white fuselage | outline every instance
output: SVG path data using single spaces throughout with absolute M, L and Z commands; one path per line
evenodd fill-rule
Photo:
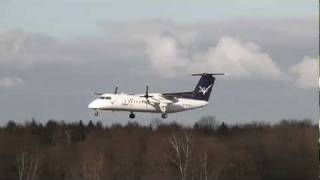
M 160 113 L 164 113 L 161 108 L 164 103 L 165 105 L 165 113 L 171 113 L 189 110 L 206 106 L 209 103 L 206 101 L 198 100 L 182 98 L 176 98 L 172 100 L 169 100 L 162 97 L 161 94 L 152 93 L 148 99 L 142 96 L 144 94 L 136 94 L 132 95 L 128 94 L 105 94 L 96 99 L 89 104 L 88 108 L 96 110 L 124 111 L 135 112 L 143 112 Z

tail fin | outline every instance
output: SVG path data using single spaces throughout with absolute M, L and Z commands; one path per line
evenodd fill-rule
M 201 77 L 198 83 L 193 92 L 193 99 L 199 100 L 203 100 L 208 101 L 214 84 L 216 77 L 215 79 L 214 75 L 225 75 L 221 73 L 210 74 L 208 73 L 204 73 L 202 74 L 193 74 L 193 76 L 197 76 L 201 75 Z

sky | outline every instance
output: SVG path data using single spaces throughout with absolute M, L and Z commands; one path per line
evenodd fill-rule
M 107 124 L 128 122 L 128 114 L 105 112 L 99 117 L 94 117 L 93 112 L 87 109 L 88 103 L 95 98 L 92 92 L 112 92 L 117 83 L 120 87 L 120 91 L 130 93 L 135 92 L 142 93 L 148 83 L 152 92 L 173 92 L 193 90 L 198 79 L 189 74 L 203 72 L 225 72 L 229 75 L 217 78 L 209 106 L 197 110 L 169 115 L 167 122 L 175 121 L 190 125 L 204 116 L 215 116 L 217 120 L 229 123 L 260 122 L 268 122 L 273 123 L 286 118 L 311 118 L 315 123 L 318 116 L 318 95 L 317 91 L 318 61 L 318 6 L 316 1 L 302 0 L 261 0 L 257 1 L 247 0 L 232 0 L 228 1 L 216 0 L 139 0 L 135 1 L 121 0 L 116 1 L 106 0 L 30 0 L 26 1 L 10 0 L 0 0 L 0 124 L 4 124 L 9 120 L 23 122 L 32 118 L 42 122 L 52 119 L 72 122 L 80 120 L 99 120 Z M 161 115 L 137 113 L 136 121 L 147 124 Z

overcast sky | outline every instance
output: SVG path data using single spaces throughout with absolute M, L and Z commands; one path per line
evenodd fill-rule
M 140 0 L 136 1 L 122 0 L 115 1 L 107 0 L 30 0 L 26 1 L 12 0 L 1 0 L 0 5 L 0 125 L 10 120 L 23 121 L 33 118 L 43 122 L 49 119 L 72 121 L 85 120 L 100 120 L 108 124 L 128 121 L 128 113 L 116 113 L 106 112 L 97 118 L 93 116 L 93 112 L 87 109 L 88 103 L 93 99 L 92 92 L 112 92 L 115 84 L 119 84 L 121 91 L 131 93 L 142 93 L 148 83 L 152 92 L 173 92 L 193 90 L 199 78 L 190 76 L 191 73 L 210 72 L 227 72 L 228 76 L 217 78 L 209 106 L 202 109 L 169 115 L 168 122 L 175 121 L 188 124 L 192 124 L 201 117 L 211 115 L 222 121 L 230 123 L 239 123 L 255 121 L 276 122 L 284 118 L 312 118 L 315 123 L 318 116 L 317 76 L 318 72 L 318 6 L 316 1 L 306 0 L 261 0 L 257 1 L 247 0 L 232 0 L 228 1 L 216 0 Z M 161 116 L 157 114 L 138 114 L 136 120 L 145 123 Z

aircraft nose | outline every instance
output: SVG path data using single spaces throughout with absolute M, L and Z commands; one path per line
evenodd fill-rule
M 95 100 L 91 102 L 88 106 L 89 109 L 97 109 L 98 107 L 97 101 Z

